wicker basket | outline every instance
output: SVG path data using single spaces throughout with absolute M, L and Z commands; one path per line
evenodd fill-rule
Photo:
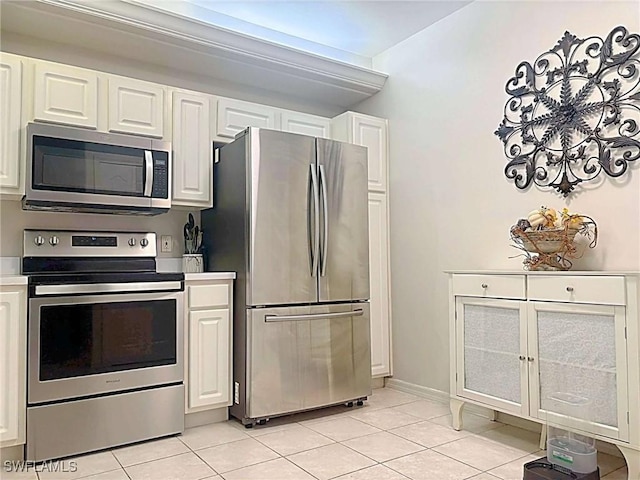
M 520 232 L 518 236 L 522 243 L 523 248 L 527 251 L 533 253 L 545 253 L 547 254 L 563 252 L 568 246 L 573 244 L 574 238 L 578 231 L 576 228 L 562 228 L 551 230 L 542 230 L 527 232 Z

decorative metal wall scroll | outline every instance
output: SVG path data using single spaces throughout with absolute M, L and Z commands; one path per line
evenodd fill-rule
M 566 197 L 582 182 L 593 180 L 602 172 L 612 177 L 619 177 L 627 171 L 628 163 L 640 159 L 640 61 L 638 53 L 640 46 L 640 35 L 628 33 L 626 27 L 618 26 L 604 39 L 594 36 L 581 40 L 567 31 L 551 50 L 540 55 L 532 64 L 523 60 L 516 68 L 515 75 L 506 83 L 506 92 L 511 96 L 505 106 L 503 121 L 494 133 L 503 141 L 508 164 L 505 169 L 506 178 L 513 179 L 517 188 L 526 189 L 533 181 L 537 186 L 553 188 Z

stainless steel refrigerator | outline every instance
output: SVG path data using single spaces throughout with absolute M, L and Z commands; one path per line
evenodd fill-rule
M 371 394 L 367 167 L 367 148 L 325 139 L 250 127 L 218 151 L 218 160 L 214 167 L 214 206 L 201 214 L 208 271 L 237 271 L 234 292 L 233 337 L 233 403 L 229 412 L 249 426 L 276 416 L 337 404 L 363 400 Z

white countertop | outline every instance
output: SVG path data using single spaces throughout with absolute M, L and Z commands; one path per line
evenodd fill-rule
M 621 271 L 581 270 L 553 271 L 538 271 L 516 270 L 445 270 L 444 273 L 451 274 L 480 274 L 503 275 L 550 275 L 569 276 L 573 275 L 578 276 L 609 276 L 613 275 L 636 276 L 640 274 L 638 271 Z
M 0 286 L 8 286 L 27 285 L 29 279 L 25 276 L 19 275 L 2 275 L 0 278 Z
M 218 280 L 231 280 L 236 278 L 236 272 L 203 272 L 201 273 L 185 273 L 185 281 Z

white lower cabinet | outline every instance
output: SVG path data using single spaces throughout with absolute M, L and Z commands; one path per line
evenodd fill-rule
M 629 479 L 640 480 L 640 394 L 638 308 L 638 277 L 634 275 L 571 275 L 533 272 L 525 274 L 452 273 L 450 278 L 451 404 L 454 429 L 462 428 L 462 409 L 465 403 L 472 403 L 541 423 L 567 428 L 617 445 L 626 457 L 629 470 Z
M 0 293 L 0 447 L 5 447 L 24 444 L 26 432 L 26 309 L 27 304 L 26 295 L 26 287 L 17 286 L 3 287 Z
M 369 192 L 369 249 L 370 271 L 370 299 L 371 305 L 370 312 L 372 377 L 379 377 L 390 376 L 392 371 L 391 366 L 391 340 L 389 319 L 390 315 L 390 305 L 388 293 L 389 289 L 389 261 L 387 209 L 387 198 L 385 194 Z
M 185 323 L 185 414 L 231 405 L 231 365 L 232 281 L 185 281 L 186 304 Z

